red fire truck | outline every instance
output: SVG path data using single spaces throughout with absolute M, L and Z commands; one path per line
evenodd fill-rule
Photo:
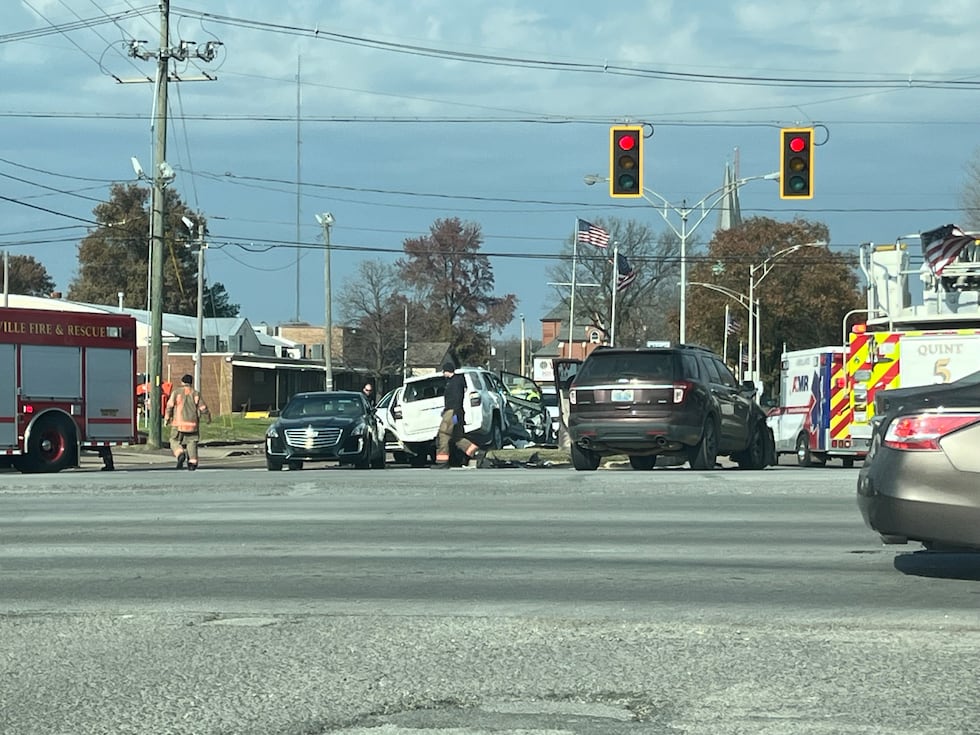
M 78 465 L 80 451 L 97 451 L 106 447 L 139 443 L 135 405 L 136 345 L 136 322 L 130 315 L 10 308 L 0 307 L 0 462 L 26 473 L 55 472 Z

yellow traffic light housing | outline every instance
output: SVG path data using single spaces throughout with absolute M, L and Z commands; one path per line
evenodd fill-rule
M 642 150 L 643 146 L 643 126 L 620 126 L 610 128 L 610 196 L 614 198 L 638 198 L 643 196 L 642 174 L 643 164 Z
M 813 199 L 813 148 L 814 128 L 781 128 L 780 138 L 781 142 L 780 157 L 780 199 Z

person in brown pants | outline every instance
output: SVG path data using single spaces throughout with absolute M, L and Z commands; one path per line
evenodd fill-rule
M 442 469 L 449 468 L 451 447 L 454 445 L 462 451 L 467 458 L 480 457 L 480 447 L 462 435 L 465 419 L 463 403 L 466 391 L 466 384 L 464 375 L 455 372 L 455 366 L 448 361 L 442 365 L 443 374 L 447 379 L 444 395 L 444 407 L 437 437 L 436 462 L 432 469 Z
M 177 460 L 176 469 L 182 469 L 186 461 L 188 470 L 196 470 L 198 466 L 198 443 L 200 438 L 199 429 L 201 416 L 206 416 L 207 423 L 211 424 L 211 415 L 199 392 L 193 389 L 193 376 L 187 374 L 182 377 L 180 386 L 174 389 L 168 400 L 165 413 L 166 423 L 171 426 L 170 447 Z

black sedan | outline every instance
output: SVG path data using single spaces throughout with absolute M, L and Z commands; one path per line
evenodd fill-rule
M 885 543 L 904 543 L 916 541 L 931 549 L 980 549 L 980 380 L 980 371 L 952 383 L 885 391 L 876 398 L 877 423 L 870 450 L 859 476 L 857 495 L 859 508 L 868 526 L 879 533 Z
M 267 470 L 278 471 L 285 465 L 291 470 L 301 470 L 305 461 L 336 461 L 343 465 L 351 465 L 360 469 L 385 467 L 385 448 L 382 430 L 371 407 L 360 392 L 346 391 L 300 393 L 292 396 L 278 418 L 266 431 L 265 448 Z

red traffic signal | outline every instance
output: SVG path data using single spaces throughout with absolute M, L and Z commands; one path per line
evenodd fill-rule
M 643 128 L 639 126 L 624 126 L 610 128 L 610 196 L 616 198 L 638 198 L 643 196 L 642 169 Z
M 781 142 L 780 165 L 780 199 L 811 199 L 813 195 L 813 128 L 783 128 L 780 134 Z

